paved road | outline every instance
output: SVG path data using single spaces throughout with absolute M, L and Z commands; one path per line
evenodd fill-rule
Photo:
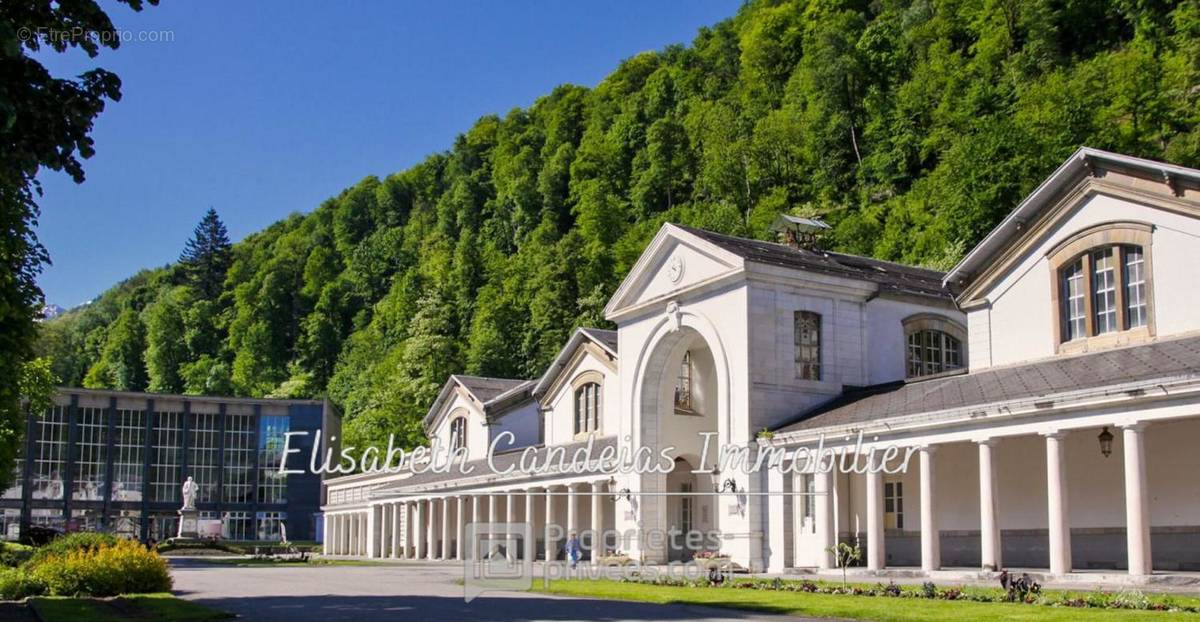
M 469 603 L 464 603 L 461 568 L 439 564 L 405 564 L 363 567 L 239 567 L 214 565 L 195 560 L 172 560 L 176 595 L 240 615 L 242 619 L 258 622 L 412 621 L 485 620 L 526 621 L 545 620 L 652 621 L 696 620 L 701 622 L 798 620 L 739 611 L 678 605 L 662 605 L 551 596 L 522 592 L 486 594 Z

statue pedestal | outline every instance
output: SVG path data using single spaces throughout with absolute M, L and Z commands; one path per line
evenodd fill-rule
M 187 538 L 194 539 L 199 538 L 198 526 L 199 514 L 198 510 L 194 509 L 183 509 L 178 510 L 179 518 L 179 527 L 176 538 Z

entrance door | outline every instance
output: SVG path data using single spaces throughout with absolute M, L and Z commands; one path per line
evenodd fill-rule
M 801 474 L 796 477 L 796 494 L 794 498 L 793 505 L 795 544 L 795 566 L 800 567 L 814 567 L 818 565 L 822 552 L 820 543 L 817 538 L 814 495 L 815 487 L 813 474 Z

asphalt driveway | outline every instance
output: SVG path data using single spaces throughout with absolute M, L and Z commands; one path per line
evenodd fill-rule
M 797 619 L 712 608 L 583 599 L 519 592 L 487 593 L 468 604 L 463 600 L 462 568 L 454 565 L 411 563 L 364 567 L 238 567 L 213 564 L 191 559 L 172 560 L 176 595 L 236 614 L 245 620 L 269 622 L 298 622 L 460 620 L 534 621 L 539 620 L 659 621 L 692 620 L 707 622 Z

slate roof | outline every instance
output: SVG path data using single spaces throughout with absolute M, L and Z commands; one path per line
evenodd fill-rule
M 618 351 L 618 332 L 614 330 L 591 328 L 580 328 L 580 330 L 588 335 L 605 347 L 615 353 Z
M 485 458 L 466 462 L 468 466 L 474 468 L 469 474 L 463 475 L 458 464 L 453 465 L 448 473 L 436 473 L 429 471 L 414 474 L 400 481 L 392 483 L 375 490 L 374 495 L 379 496 L 391 493 L 402 494 L 405 490 L 413 487 L 433 485 L 495 474 Z M 517 470 L 510 476 L 505 476 L 506 481 L 510 480 L 514 481 L 552 475 L 552 473 L 538 473 L 527 477 L 520 473 L 519 462 L 524 454 L 525 448 L 500 453 L 498 451 L 493 457 L 492 463 L 498 471 L 503 472 L 511 466 Z M 616 447 L 616 437 L 595 438 L 591 455 L 593 461 L 588 463 L 587 467 L 566 475 L 598 474 L 607 473 L 595 462 L 606 447 Z M 573 464 L 573 457 L 576 451 L 587 446 L 587 441 L 580 441 L 554 447 L 564 449 L 565 464 L 569 466 Z M 536 460 L 539 465 L 545 462 L 550 448 L 543 446 L 536 449 Z
M 1031 399 L 1075 391 L 1161 378 L 1200 375 L 1200 336 L 1191 336 L 1079 355 L 1064 356 L 1026 364 L 986 369 L 977 372 L 927 380 L 892 383 L 851 390 L 777 431 L 784 432 L 866 423 L 891 417 L 910 415 L 1024 399 Z
M 483 377 L 456 374 L 451 376 L 456 380 L 473 395 L 482 402 L 486 403 L 507 392 L 529 382 L 525 380 Z
M 937 271 L 858 256 L 831 252 L 796 249 L 780 244 L 731 236 L 680 225 L 675 225 L 682 229 L 745 259 L 756 263 L 780 266 L 877 283 L 882 291 L 932 297 L 947 300 L 952 299 L 952 293 L 942 284 L 944 273 Z

